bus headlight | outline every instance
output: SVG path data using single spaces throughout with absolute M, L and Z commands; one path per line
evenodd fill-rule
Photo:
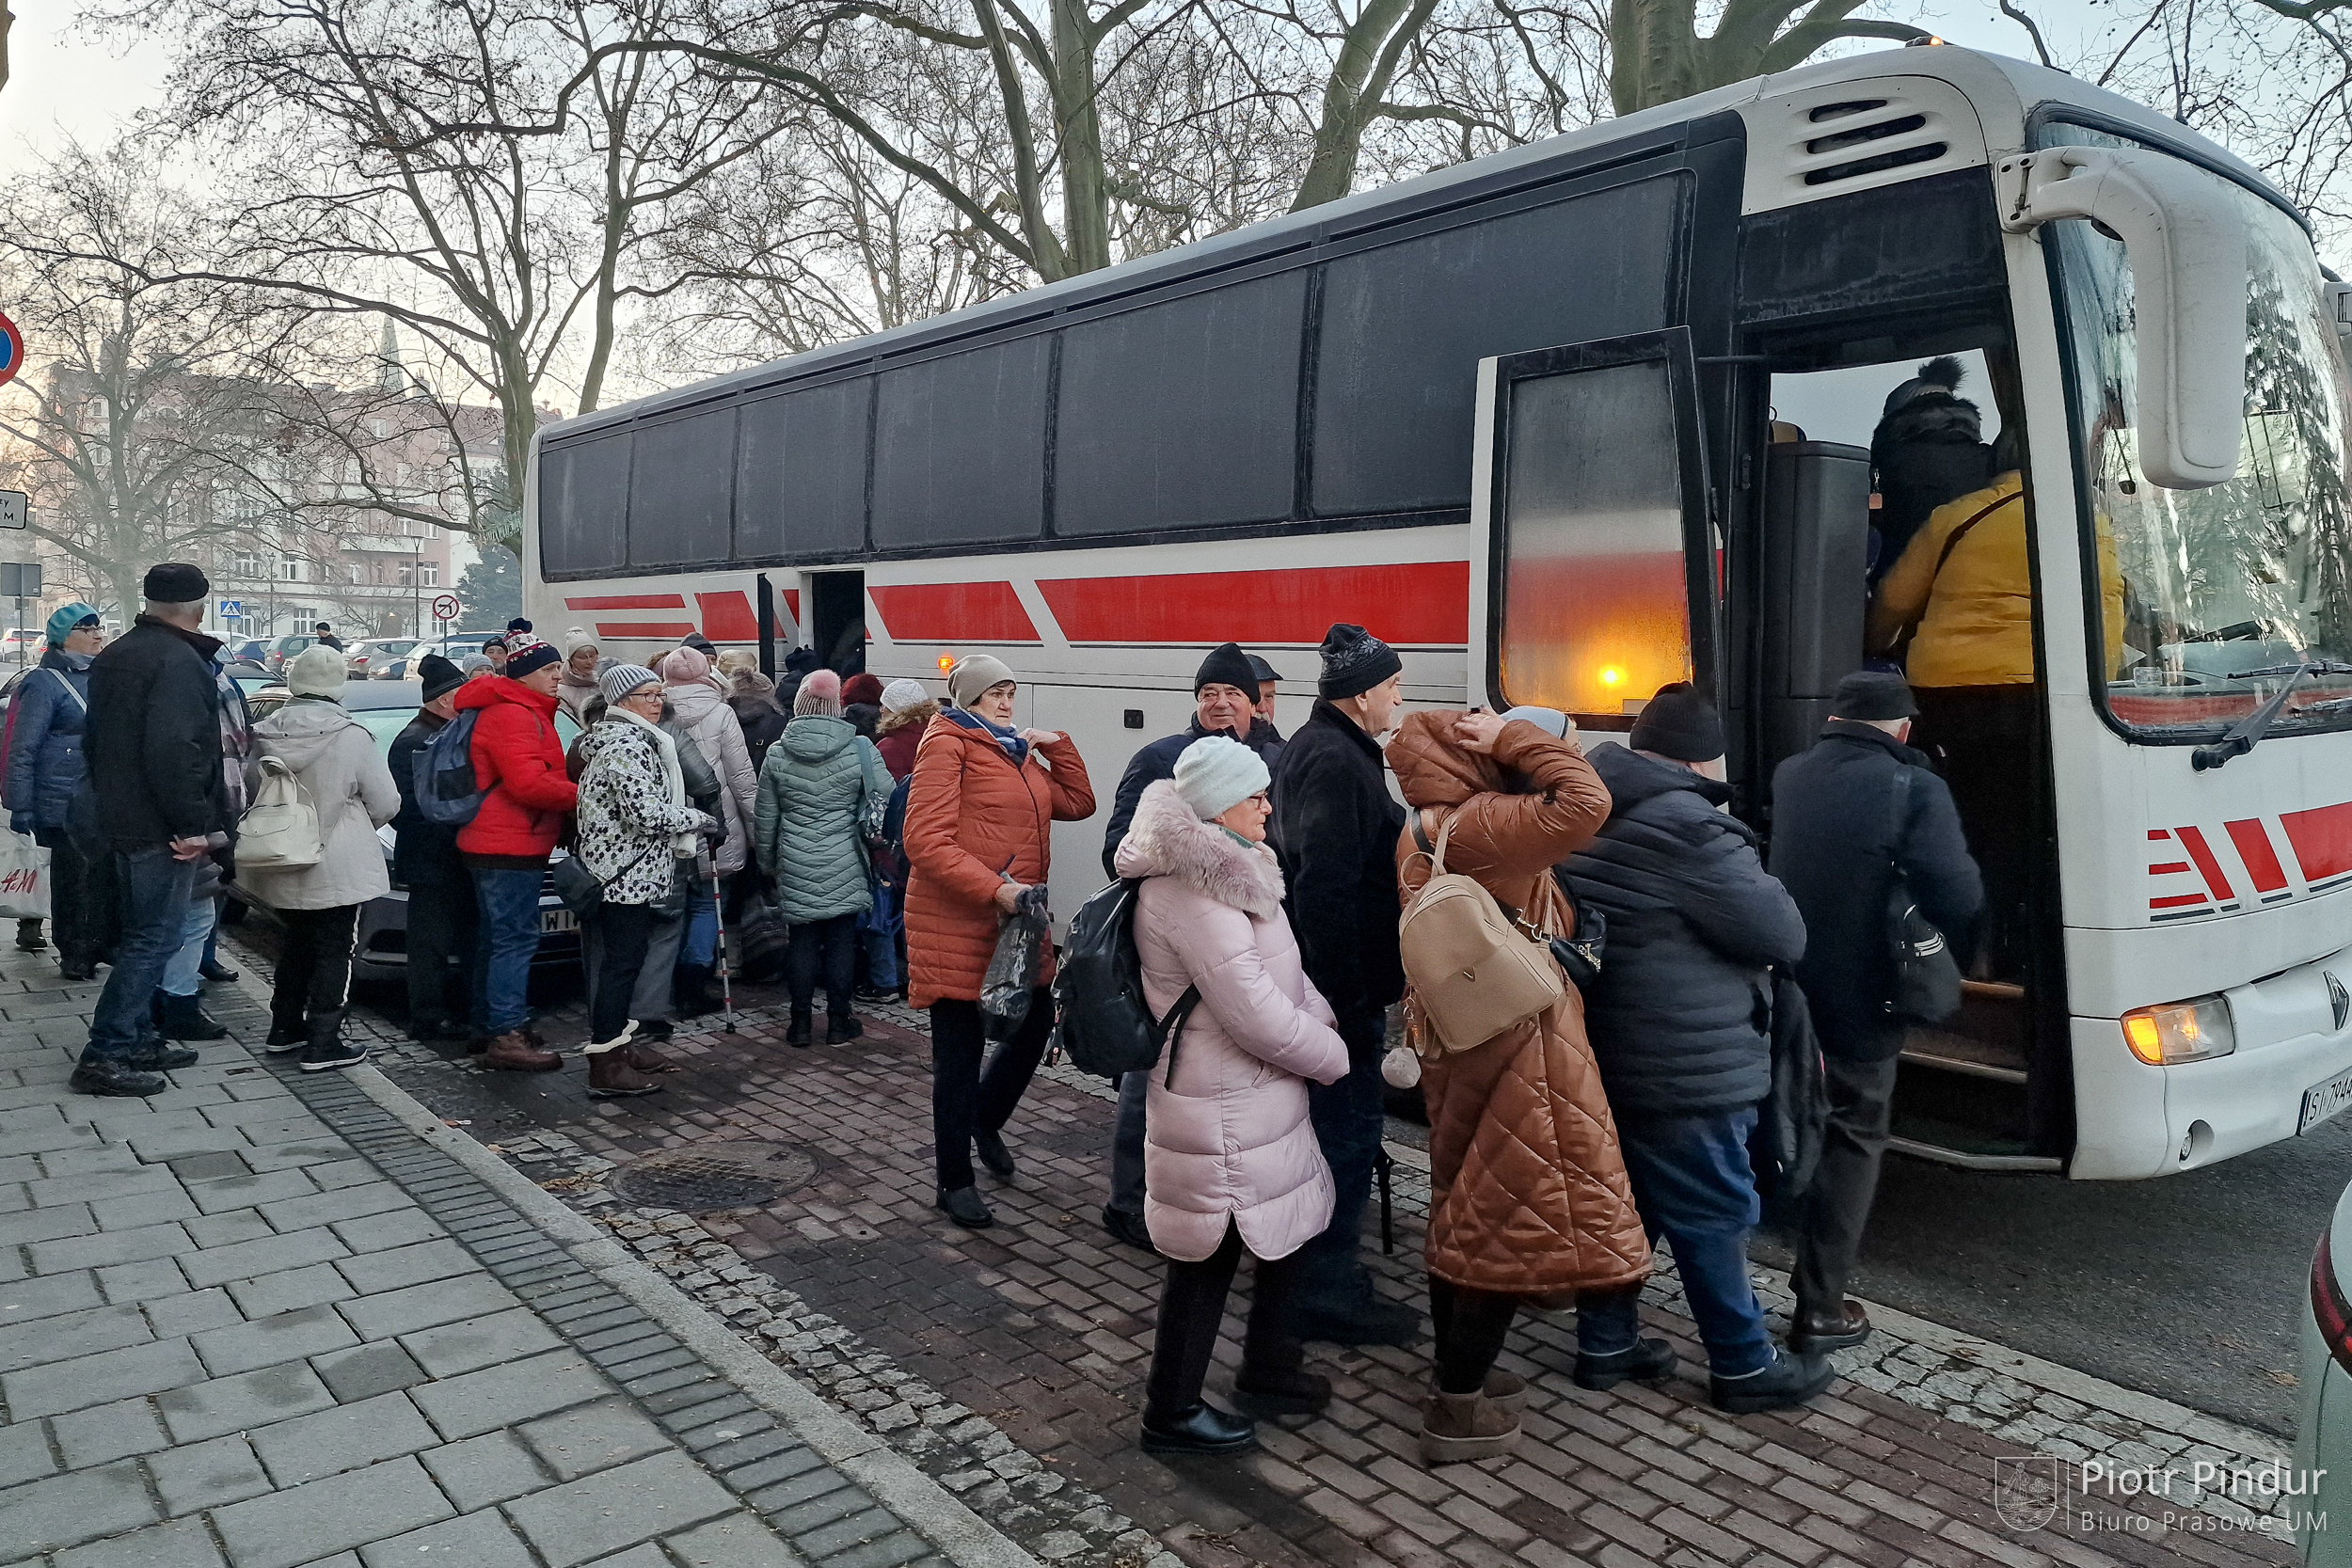
M 2179 1003 L 2136 1009 L 2120 1020 L 2126 1042 L 2134 1056 L 2150 1065 L 2174 1065 L 2231 1054 L 2235 1049 L 2234 1034 L 2226 999 L 2217 994 Z

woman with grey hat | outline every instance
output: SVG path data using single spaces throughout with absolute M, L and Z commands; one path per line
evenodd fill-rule
M 255 725 L 256 757 L 247 765 L 247 799 L 254 799 L 268 760 L 284 765 L 317 815 L 321 851 L 315 863 L 302 867 L 241 867 L 241 880 L 257 899 L 277 911 L 287 931 L 275 975 L 267 1049 L 276 1052 L 299 1050 L 302 1071 L 349 1067 L 366 1059 L 366 1047 L 342 1041 L 339 1034 L 347 1004 L 358 912 L 361 905 L 390 891 L 376 829 L 394 818 L 402 800 L 373 736 L 341 705 L 348 664 L 342 652 L 315 643 L 288 665 L 289 703 Z

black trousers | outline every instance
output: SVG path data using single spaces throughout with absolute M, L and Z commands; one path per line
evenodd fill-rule
M 1428 1279 L 1436 1350 L 1438 1387 L 1448 1394 L 1479 1393 L 1502 1351 L 1520 1298 L 1512 1295 L 1457 1286 L 1432 1275 Z
M 113 946 L 115 937 L 116 877 L 111 855 L 87 856 L 65 829 L 39 829 L 35 840 L 52 852 L 51 874 L 52 902 L 51 934 L 63 967 L 87 969 Z
M 852 1010 L 858 914 L 847 913 L 820 921 L 793 925 L 789 928 L 787 972 L 791 1008 L 797 1013 L 811 1013 L 821 962 L 829 1014 L 846 1019 Z
M 1790 1282 L 1799 1312 L 1836 1312 L 1840 1307 L 1873 1201 L 1890 1129 L 1891 1099 L 1898 1074 L 1898 1061 L 1891 1057 L 1875 1063 L 1824 1056 L 1828 1107 L 1824 1143 L 1813 1186 L 1806 1198 Z
M 1020 1030 L 982 1064 L 987 1043 L 977 1002 L 942 999 L 930 1007 L 933 1057 L 932 1110 L 938 1185 L 949 1190 L 974 1185 L 971 1141 L 976 1131 L 999 1132 L 1016 1108 L 1044 1052 L 1054 1018 L 1050 990 L 1040 987 Z
M 348 1001 L 358 905 L 277 911 L 286 929 L 274 978 L 271 1016 L 273 1029 L 301 1030 L 308 1020 L 342 1012 Z
M 1946 779 L 1983 879 L 1986 899 L 1975 940 L 1977 965 L 1994 979 L 2021 980 L 2026 976 L 2042 891 L 2040 867 L 2056 863 L 2042 783 L 2047 768 L 2038 686 L 1914 687 L 1920 712 L 1912 745 L 1939 752 Z
M 1147 1392 L 1147 1417 L 1177 1417 L 1199 1402 L 1218 1337 L 1226 1300 L 1245 1247 L 1238 1230 L 1230 1222 L 1222 1243 L 1209 1258 L 1197 1261 L 1169 1260 L 1164 1283 Z M 1244 1339 L 1244 1377 L 1259 1382 L 1297 1370 L 1303 1349 L 1289 1333 L 1298 1253 L 1282 1259 L 1256 1260 L 1252 1299 Z
M 416 1026 L 470 1018 L 472 955 L 479 940 L 479 906 L 472 881 L 459 867 L 451 878 L 412 882 L 408 887 L 405 940 L 407 1001 L 411 1023 Z M 458 999 L 454 1006 L 450 1004 L 452 957 L 460 959 L 454 978 Z
M 599 949 L 597 973 L 590 1022 L 592 1042 L 612 1041 L 628 1025 L 638 983 L 659 920 L 651 905 L 605 902 L 589 917 L 596 928 Z

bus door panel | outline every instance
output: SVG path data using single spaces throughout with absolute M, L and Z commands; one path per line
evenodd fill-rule
M 1674 328 L 1485 359 L 1480 367 L 1472 492 L 1473 562 L 1470 620 L 1472 696 L 1495 706 L 1541 705 L 1567 711 L 1586 729 L 1626 730 L 1659 686 L 1686 679 L 1717 695 L 1713 529 L 1692 341 L 1687 327 Z
M 1869 451 L 1862 447 L 1828 441 L 1775 441 L 1766 450 L 1764 533 L 1761 542 L 1761 604 L 1757 610 L 1763 731 L 1756 776 L 1768 780 L 1778 761 L 1809 748 L 1830 716 L 1831 700 L 1840 678 L 1862 665 L 1867 601 L 1862 590 L 1867 564 L 1872 483 Z

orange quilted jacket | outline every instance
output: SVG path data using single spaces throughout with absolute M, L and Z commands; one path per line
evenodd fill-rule
M 940 999 L 977 1001 L 1002 922 L 993 900 L 1003 871 L 1024 884 L 1045 881 L 1050 864 L 1050 822 L 1084 820 L 1096 809 L 1094 797 L 1082 758 L 1067 735 L 1032 750 L 1017 768 L 1001 745 L 984 731 L 966 729 L 944 713 L 930 721 L 919 743 L 909 790 L 903 839 L 911 872 L 904 911 L 913 1006 L 924 1007 Z M 1050 984 L 1055 969 L 1051 945 L 1043 952 L 1040 985 Z
M 1424 1061 L 1422 1085 L 1429 1114 L 1433 1201 L 1426 1235 L 1430 1274 L 1459 1286 L 1530 1297 L 1637 1283 L 1650 1273 L 1650 1251 L 1631 1195 L 1612 1115 L 1583 1027 L 1581 996 L 1572 985 L 1553 1009 L 1472 1050 Z M 1454 711 L 1409 714 L 1386 753 L 1408 804 L 1419 809 L 1432 844 L 1448 816 L 1459 814 L 1447 846 L 1447 870 L 1470 875 L 1502 903 L 1560 934 L 1569 931 L 1568 911 L 1549 874 L 1552 865 L 1590 841 L 1608 816 L 1611 797 L 1578 748 L 1521 721 L 1504 726 L 1491 757 L 1470 752 L 1449 739 Z M 1431 875 L 1409 822 L 1397 848 L 1401 895 L 1409 897 Z

